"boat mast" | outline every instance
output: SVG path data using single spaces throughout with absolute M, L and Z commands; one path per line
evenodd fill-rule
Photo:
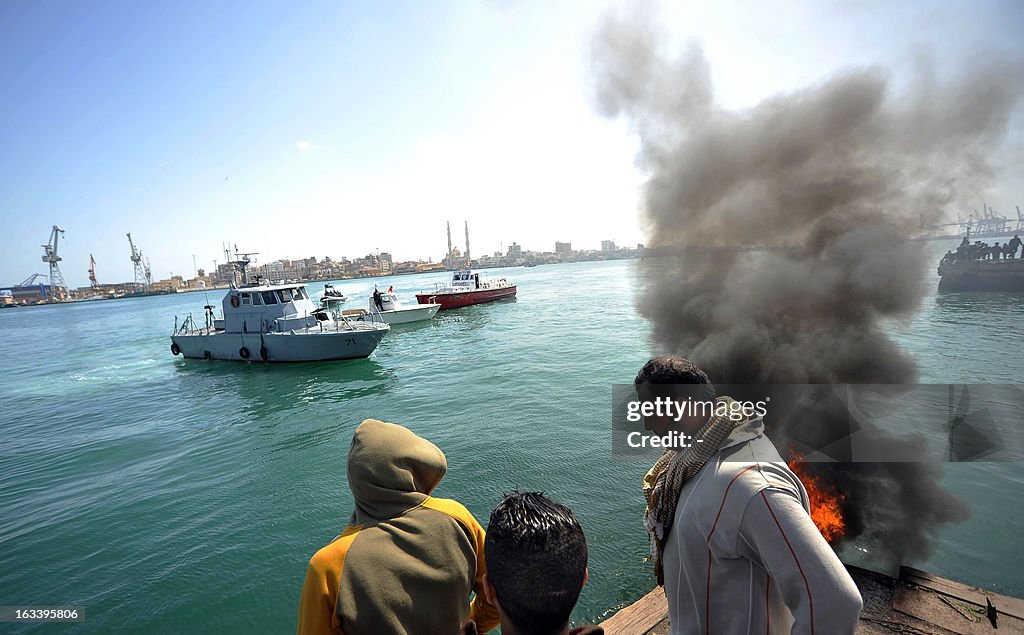
M 249 286 L 248 269 L 247 269 L 251 262 L 249 256 L 258 255 L 258 252 L 239 253 L 237 246 L 235 244 L 235 252 L 236 260 L 230 262 L 231 265 L 237 265 L 241 276 L 240 286 L 243 287 Z M 232 276 L 231 288 L 239 288 L 235 286 L 234 276 Z

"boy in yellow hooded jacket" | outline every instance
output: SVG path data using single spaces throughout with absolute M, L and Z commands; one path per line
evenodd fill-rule
M 438 447 L 399 425 L 368 419 L 356 427 L 348 457 L 348 480 L 356 507 L 345 531 L 311 557 L 302 591 L 298 624 L 298 635 L 341 633 L 348 635 L 391 633 L 456 634 L 468 619 L 474 619 L 483 633 L 499 624 L 498 612 L 484 598 L 482 582 L 485 573 L 484 530 L 464 506 L 453 500 L 434 498 L 429 495 L 446 473 L 446 458 Z M 471 604 L 470 593 L 477 593 Z

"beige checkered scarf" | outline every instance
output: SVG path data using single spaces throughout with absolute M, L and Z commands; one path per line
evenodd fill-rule
M 693 437 L 690 446 L 679 451 L 667 449 L 644 478 L 643 491 L 647 505 L 644 516 L 644 525 L 650 537 L 650 544 L 658 585 L 664 585 L 663 564 L 663 548 L 672 526 L 679 496 L 683 485 L 699 471 L 713 455 L 717 453 L 721 445 L 735 429 L 747 423 L 747 419 L 732 420 L 727 416 L 712 416 Z M 716 401 L 732 402 L 731 397 L 717 397 Z

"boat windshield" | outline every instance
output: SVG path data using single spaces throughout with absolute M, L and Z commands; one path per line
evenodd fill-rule
M 268 305 L 277 304 L 277 299 L 275 293 L 272 291 L 262 291 L 261 294 L 264 304 Z

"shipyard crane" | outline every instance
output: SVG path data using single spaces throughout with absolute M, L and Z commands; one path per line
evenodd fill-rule
M 55 224 L 52 228 L 50 238 L 48 243 L 43 245 L 44 253 L 42 257 L 42 261 L 49 264 L 49 279 L 52 293 L 55 299 L 61 299 L 67 292 L 67 286 L 58 264 L 62 259 L 58 254 L 58 243 L 59 237 L 65 230 Z
M 959 226 L 959 236 L 973 236 L 978 238 L 1003 236 L 1012 232 L 1011 225 L 1011 220 L 1004 215 L 1000 214 L 986 204 L 983 204 L 983 209 L 981 213 L 976 210 L 965 217 L 958 213 L 958 221 L 954 223 L 948 223 L 943 226 Z M 1024 218 L 1018 208 L 1018 218 L 1017 231 L 1024 230 Z
M 147 259 L 143 257 L 141 250 L 136 249 L 129 232 L 127 235 L 131 249 L 131 254 L 130 258 L 134 265 L 134 286 L 136 292 L 149 292 L 152 283 L 150 267 Z
M 90 285 L 93 289 L 99 287 L 95 271 L 95 262 L 94 258 L 92 254 L 90 254 L 90 266 L 88 271 L 89 275 Z
M 28 287 L 33 285 L 37 279 L 41 277 L 46 278 L 45 274 L 38 273 L 34 273 L 19 284 L 15 287 Z

